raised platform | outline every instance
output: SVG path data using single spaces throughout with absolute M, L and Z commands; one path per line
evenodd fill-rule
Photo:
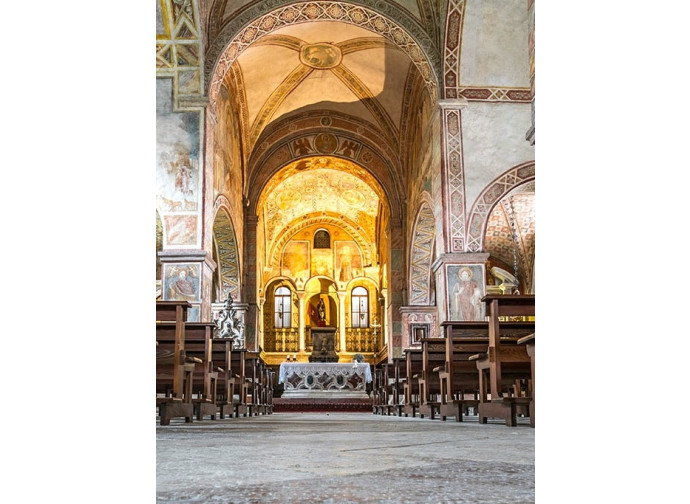
M 302 412 L 329 412 L 372 413 L 372 400 L 369 398 L 365 399 L 355 398 L 348 399 L 308 398 L 273 398 L 273 413 Z

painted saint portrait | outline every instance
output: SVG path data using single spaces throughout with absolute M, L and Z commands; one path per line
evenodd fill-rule
M 200 302 L 199 293 L 200 282 L 199 277 L 199 266 L 194 263 L 189 265 L 170 265 L 166 268 L 165 295 L 165 300 Z
M 485 316 L 485 307 L 481 300 L 485 292 L 485 287 L 483 266 L 474 264 L 472 265 L 455 265 L 447 266 L 448 292 L 448 311 L 450 320 L 463 321 L 473 321 L 484 320 Z
M 340 282 L 348 282 L 352 279 L 362 275 L 362 260 L 359 248 L 354 241 L 339 241 L 335 243 L 335 253 L 336 279 Z

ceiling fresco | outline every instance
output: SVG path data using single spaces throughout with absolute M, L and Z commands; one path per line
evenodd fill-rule
M 356 224 L 362 237 L 370 242 L 374 242 L 376 221 L 380 201 L 379 194 L 371 186 L 375 183 L 371 177 L 365 178 L 358 174 L 360 170 L 352 163 L 334 158 L 318 158 L 310 160 L 301 160 L 290 165 L 271 181 L 264 192 L 262 209 L 268 250 L 285 229 L 292 227 L 308 217 L 317 215 L 336 216 L 345 221 Z

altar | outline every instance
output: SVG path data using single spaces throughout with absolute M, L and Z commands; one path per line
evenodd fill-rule
M 279 383 L 284 384 L 283 398 L 368 398 L 366 391 L 366 383 L 373 382 L 369 363 L 357 363 L 311 362 L 307 363 L 297 362 L 282 362 L 279 368 Z

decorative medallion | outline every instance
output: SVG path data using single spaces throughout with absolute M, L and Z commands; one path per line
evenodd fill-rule
M 329 69 L 338 66 L 342 60 L 342 54 L 340 49 L 333 45 L 326 43 L 316 43 L 318 44 L 303 45 L 300 51 L 300 59 L 302 63 L 316 69 Z
M 332 134 L 327 133 L 323 133 L 316 136 L 314 141 L 314 145 L 318 152 L 328 154 L 335 152 L 338 146 L 338 141 L 336 137 Z

